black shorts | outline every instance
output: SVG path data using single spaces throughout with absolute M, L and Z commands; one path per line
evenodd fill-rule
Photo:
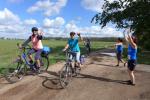
M 128 68 L 131 72 L 132 71 L 135 69 L 136 65 L 136 60 L 128 60 Z
M 121 52 L 117 52 L 117 58 L 120 62 L 122 58 L 122 53 Z

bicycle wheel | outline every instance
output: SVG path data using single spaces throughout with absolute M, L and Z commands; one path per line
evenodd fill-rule
M 71 65 L 67 64 L 65 64 L 65 65 L 61 70 L 59 76 L 60 84 L 62 88 L 66 88 L 70 81 L 72 77 L 72 70 Z
M 81 68 L 77 67 L 75 67 L 74 70 L 74 76 L 78 76 L 80 74 Z
M 41 57 L 41 62 L 40 60 L 41 65 L 40 69 L 43 71 L 47 71 L 47 70 L 49 66 L 49 60 L 47 56 L 43 56 L 45 57 Z
M 23 64 L 19 62 L 15 62 L 11 64 L 10 64 L 6 70 L 5 71 L 4 76 L 6 80 L 10 83 L 15 83 L 19 81 L 23 78 L 24 74 L 24 71 Z

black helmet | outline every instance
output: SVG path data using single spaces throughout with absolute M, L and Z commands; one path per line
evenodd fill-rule
M 38 28 L 36 27 L 32 27 L 32 31 L 31 29 L 32 33 L 34 31 L 38 31 Z
M 75 32 L 70 32 L 70 35 L 75 35 Z

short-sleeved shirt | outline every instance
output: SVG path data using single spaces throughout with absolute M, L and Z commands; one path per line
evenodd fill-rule
M 68 39 L 68 41 L 69 47 L 72 52 L 80 52 L 80 50 L 78 42 L 78 38 L 70 39 L 72 38 Z
M 129 43 L 128 48 L 128 59 L 131 60 L 136 60 L 137 58 L 137 49 L 133 48 Z
M 116 47 L 117 53 L 122 53 L 123 51 L 123 45 L 117 45 Z

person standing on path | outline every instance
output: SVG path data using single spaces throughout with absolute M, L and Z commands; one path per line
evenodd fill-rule
M 117 60 L 117 65 L 115 66 L 119 66 L 120 61 L 121 62 L 124 63 L 124 67 L 126 63 L 122 58 L 123 48 L 123 40 L 120 38 L 118 38 L 116 45 L 115 43 L 116 48 L 116 52 Z
M 127 37 L 125 35 L 125 38 L 128 42 L 129 43 L 128 46 L 128 72 L 130 79 L 128 82 L 130 85 L 135 85 L 135 79 L 134 70 L 136 66 L 137 60 L 137 38 L 133 35 L 129 35 L 129 31 Z

